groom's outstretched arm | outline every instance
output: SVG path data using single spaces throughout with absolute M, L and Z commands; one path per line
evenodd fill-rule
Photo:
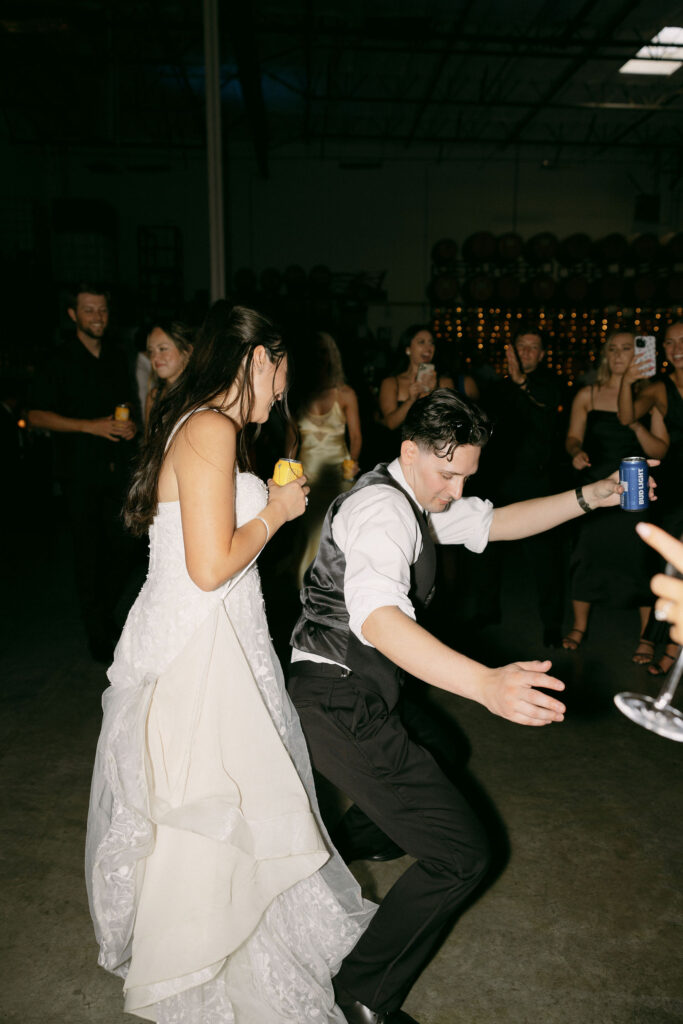
M 569 520 L 585 514 L 586 508 L 581 507 L 574 489 L 546 497 L 536 498 L 494 509 L 489 534 L 490 541 L 519 539 L 543 532 Z M 619 482 L 619 472 L 616 471 L 607 478 L 583 485 L 579 490 L 589 510 L 619 505 L 622 488 Z M 650 501 L 656 500 L 654 479 L 649 478 Z M 648 459 L 648 466 L 659 465 L 659 460 Z
M 430 684 L 480 703 L 493 713 L 517 723 L 537 726 L 563 720 L 565 708 L 561 702 L 534 687 L 540 686 L 558 691 L 565 689 L 562 682 L 546 674 L 551 665 L 550 661 L 521 662 L 494 669 L 485 666 L 448 647 L 395 606 L 383 606 L 373 611 L 363 623 L 362 634 L 368 642 L 405 671 Z

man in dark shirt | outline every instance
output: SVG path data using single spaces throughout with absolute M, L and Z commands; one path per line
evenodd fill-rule
M 563 386 L 559 377 L 543 365 L 546 353 L 542 334 L 537 328 L 521 325 L 507 351 L 508 377 L 500 383 L 492 397 L 493 411 L 496 422 L 488 467 L 496 504 L 506 504 L 549 495 L 561 487 Z M 560 532 L 556 529 L 520 541 L 527 564 L 536 583 L 539 613 L 543 627 L 543 642 L 549 646 L 560 646 L 564 602 L 564 576 Z M 487 595 L 482 594 L 484 606 L 500 593 L 499 578 L 499 552 L 492 551 L 482 575 L 486 580 Z M 500 612 L 489 607 L 483 618 L 495 619 Z
M 91 652 L 98 660 L 109 660 L 117 631 L 112 613 L 130 572 L 133 546 L 121 527 L 120 510 L 126 490 L 137 427 L 134 419 L 120 420 L 114 419 L 115 406 L 126 403 L 134 409 L 135 388 L 125 356 L 107 336 L 109 316 L 109 295 L 101 286 L 83 283 L 74 290 L 67 313 L 75 325 L 75 335 L 57 350 L 34 381 L 30 399 L 29 424 L 54 432 L 57 475 L 62 486 L 68 518 L 73 532 L 77 588 Z

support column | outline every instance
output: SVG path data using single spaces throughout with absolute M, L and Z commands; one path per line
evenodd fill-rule
M 218 0 L 203 0 L 204 28 L 205 78 L 207 141 L 208 201 L 210 257 L 210 297 L 212 302 L 225 297 L 225 252 L 223 196 L 222 149 L 221 116 L 219 32 L 218 19 Z

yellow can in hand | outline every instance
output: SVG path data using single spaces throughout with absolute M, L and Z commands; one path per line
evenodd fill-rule
M 114 414 L 114 419 L 118 421 L 126 421 L 130 419 L 130 407 L 128 403 L 122 403 L 116 406 Z
M 349 458 L 345 458 L 342 463 L 342 479 L 345 481 L 352 481 L 355 476 L 355 468 L 356 464 L 354 459 Z
M 301 462 L 286 458 L 280 458 L 276 464 L 273 473 L 273 481 L 279 485 L 284 485 L 302 476 L 303 474 L 303 467 Z

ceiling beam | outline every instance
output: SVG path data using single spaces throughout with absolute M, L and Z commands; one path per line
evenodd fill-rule
M 355 132 L 351 133 L 336 132 L 326 134 L 327 142 L 355 142 L 386 143 L 400 145 L 405 143 L 405 134 L 364 134 Z M 443 136 L 422 136 L 415 141 L 420 144 L 441 146 L 453 143 L 478 145 L 483 147 L 498 146 L 503 139 L 489 138 L 469 135 Z M 609 148 L 628 150 L 642 150 L 649 146 L 649 153 L 659 150 L 678 153 L 681 149 L 681 140 L 663 141 L 659 135 L 655 139 L 644 141 L 617 143 L 613 146 L 609 143 Z M 599 144 L 595 141 L 588 141 L 584 139 L 570 139 L 564 138 L 563 143 L 564 150 L 579 149 L 596 149 Z M 549 140 L 546 136 L 532 139 L 519 139 L 518 146 L 548 148 Z M 313 135 L 313 142 L 321 136 Z
M 637 130 L 645 123 L 653 117 L 655 111 L 648 111 L 647 113 L 622 129 L 599 150 L 596 155 L 600 155 L 605 149 L 610 148 L 614 145 L 620 145 L 625 137 L 632 132 Z M 678 90 L 673 94 L 663 100 L 661 106 L 657 108 L 657 113 L 680 113 L 679 108 L 669 107 L 673 100 L 680 97 L 682 90 Z
M 391 95 L 312 94 L 308 97 L 305 90 L 274 73 L 266 71 L 264 76 L 271 79 L 312 104 L 326 103 L 351 104 L 380 104 L 406 106 L 422 106 L 423 98 Z M 559 102 L 547 104 L 544 109 L 560 111 L 581 110 L 599 110 L 665 112 L 683 112 L 683 106 L 679 108 L 669 108 L 669 100 L 650 103 L 641 103 L 633 101 L 581 100 L 571 102 Z M 534 99 L 524 100 L 514 100 L 499 98 L 480 99 L 446 98 L 439 98 L 430 100 L 430 106 L 442 108 L 507 109 L 524 109 L 535 108 L 538 101 Z M 681 94 L 678 90 L 671 100 L 679 98 Z
M 444 42 L 442 51 L 436 63 L 424 94 L 415 113 L 406 144 L 408 148 L 415 137 L 421 120 L 433 97 L 436 88 L 446 65 L 451 55 L 452 44 L 460 35 L 474 5 L 475 0 L 466 0 L 463 6 L 453 23 L 451 29 Z
M 508 134 L 503 144 L 504 147 L 520 140 L 521 134 L 538 113 L 545 108 L 557 94 L 592 57 L 599 47 L 604 44 L 628 15 L 633 10 L 640 5 L 641 0 L 626 0 L 612 16 L 602 28 L 586 46 L 580 54 L 572 59 L 564 70 L 543 93 L 533 108 L 514 125 Z

